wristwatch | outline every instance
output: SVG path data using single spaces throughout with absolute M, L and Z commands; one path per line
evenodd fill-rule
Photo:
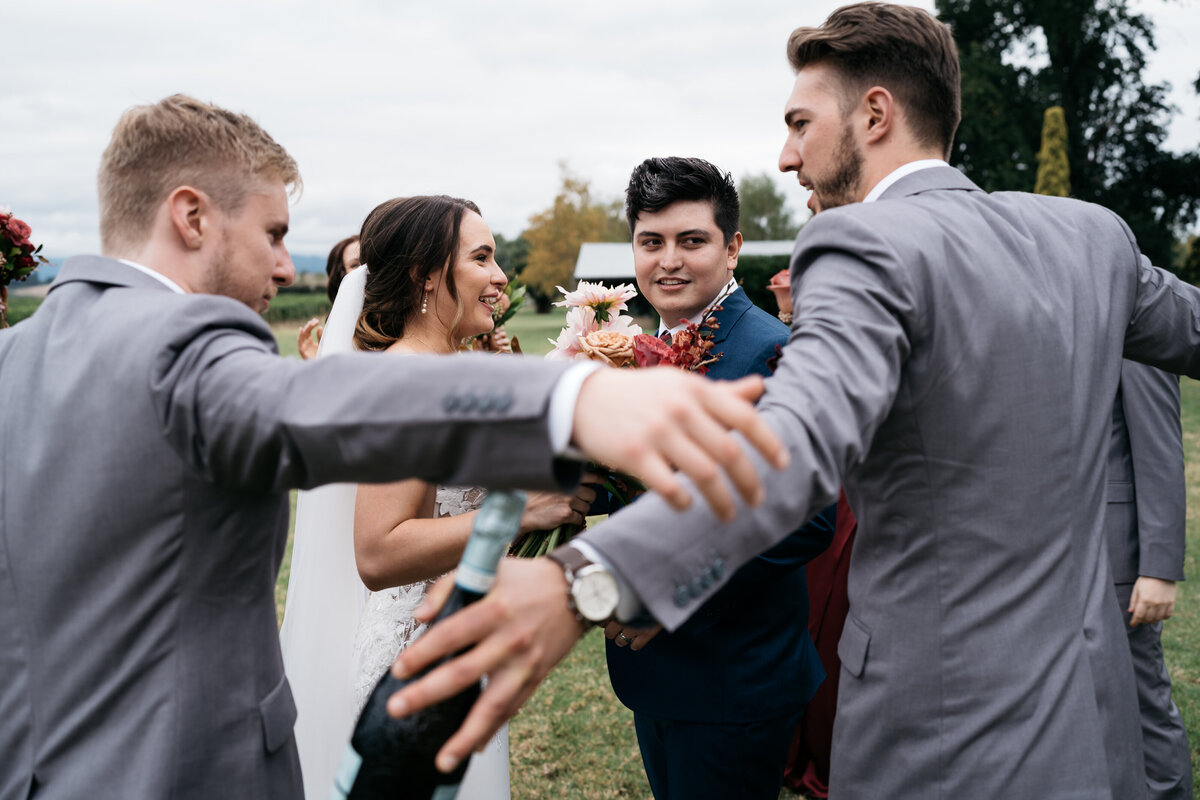
M 568 586 L 568 602 L 571 610 L 582 623 L 603 625 L 614 617 L 619 601 L 619 587 L 616 579 L 608 569 L 591 561 L 581 551 L 569 546 L 563 546 L 551 552 L 547 555 L 562 567 Z

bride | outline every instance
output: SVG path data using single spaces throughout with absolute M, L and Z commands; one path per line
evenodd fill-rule
M 430 581 L 456 567 L 484 493 L 482 489 L 434 486 L 415 479 L 390 484 L 323 487 L 300 495 L 285 615 L 280 635 L 286 669 L 299 710 L 296 731 L 307 798 L 325 798 L 358 713 L 376 683 L 401 650 L 422 631 L 412 617 Z M 348 350 L 377 351 L 392 355 L 457 352 L 463 340 L 493 330 L 492 310 L 508 280 L 495 261 L 495 242 L 477 207 L 467 200 L 439 196 L 392 199 L 375 208 L 364 222 L 360 239 L 363 267 L 344 278 L 317 356 Z M 462 800 L 503 800 L 509 797 L 507 727 L 503 727 L 483 753 L 472 758 L 459 795 Z M 566 522 L 581 524 L 595 492 L 584 486 L 571 495 L 530 492 L 520 532 L 552 528 Z

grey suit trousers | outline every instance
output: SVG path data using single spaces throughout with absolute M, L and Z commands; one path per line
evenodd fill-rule
M 1130 614 L 1124 610 L 1124 616 L 1137 686 L 1147 783 L 1148 800 L 1190 800 L 1193 796 L 1192 764 L 1187 732 L 1172 696 L 1171 680 L 1165 665 L 1161 639 L 1162 623 L 1129 627 Z M 1129 607 L 1132 584 L 1116 584 L 1117 599 L 1123 610 Z

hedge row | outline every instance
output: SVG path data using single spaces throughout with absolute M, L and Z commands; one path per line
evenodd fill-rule
M 331 305 L 323 289 L 317 291 L 299 288 L 282 290 L 272 301 L 268 310 L 263 316 L 269 324 L 279 322 L 305 320 L 314 317 L 323 318 L 329 313 Z M 10 295 L 7 314 L 10 325 L 19 322 L 34 313 L 43 300 L 37 297 Z
M 301 288 L 281 290 L 271 302 L 269 308 L 263 318 L 270 324 L 280 322 L 305 320 L 315 317 L 323 319 L 330 311 L 331 305 L 323 288 L 317 291 Z
M 263 319 L 270 323 L 300 321 L 315 317 L 323 318 L 329 313 L 331 305 L 323 289 L 297 287 L 282 290 L 272 301 Z M 774 256 L 741 256 L 736 273 L 743 289 L 752 302 L 770 313 L 775 313 L 777 308 L 773 294 L 766 286 L 772 276 L 779 271 L 788 267 L 789 256 L 784 255 Z M 32 314 L 40 304 L 41 298 L 22 296 L 10 296 L 8 314 L 9 323 L 14 324 Z M 644 312 L 649 313 L 648 307 Z

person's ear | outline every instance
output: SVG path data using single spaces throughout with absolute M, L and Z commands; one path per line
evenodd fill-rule
M 180 238 L 181 242 L 186 249 L 199 249 L 203 243 L 204 237 L 211 232 L 212 226 L 211 214 L 213 210 L 211 200 L 201 191 L 185 185 L 177 187 L 167 197 L 168 216 L 172 228 Z
M 727 245 L 727 267 L 731 273 L 737 266 L 739 253 L 743 242 L 743 238 L 741 232 L 735 232 Z
M 897 110 L 893 96 L 887 89 L 880 86 L 874 86 L 864 94 L 863 107 L 866 119 L 865 143 L 877 143 L 889 134 L 896 123 L 896 116 Z

